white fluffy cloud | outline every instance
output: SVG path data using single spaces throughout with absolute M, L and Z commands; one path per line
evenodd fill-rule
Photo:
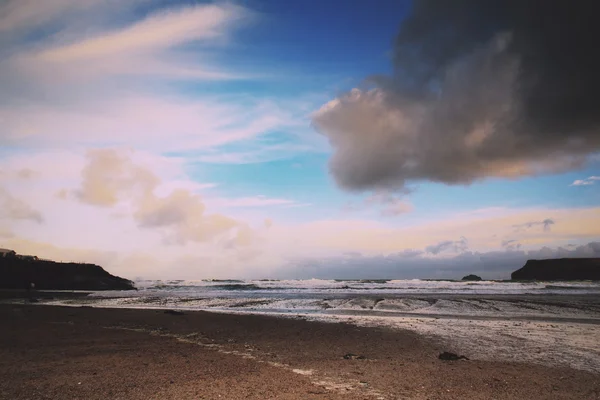
M 157 229 L 163 232 L 167 243 L 180 243 L 184 244 L 188 241 L 203 242 L 218 238 L 235 230 L 233 243 L 237 245 L 246 245 L 252 242 L 252 231 L 243 223 L 224 215 L 207 213 L 204 202 L 199 195 L 183 188 L 176 189 L 162 197 L 155 193 L 161 184 L 160 179 L 150 170 L 132 161 L 126 153 L 111 149 L 88 151 L 88 164 L 83 168 L 81 188 L 75 191 L 77 199 L 85 203 L 102 207 L 112 207 L 122 203 L 130 207 L 134 219 L 140 228 Z
M 584 179 L 576 180 L 569 186 L 586 186 L 593 185 L 597 182 L 600 181 L 600 176 L 591 176 L 589 177 Z

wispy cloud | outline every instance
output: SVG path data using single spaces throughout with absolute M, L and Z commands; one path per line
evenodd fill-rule
M 228 4 L 203 4 L 156 8 L 144 18 L 116 27 L 100 18 L 99 14 L 121 13 L 144 1 L 83 0 L 76 5 L 61 0 L 44 2 L 41 6 L 37 2 L 25 1 L 10 1 L 3 6 L 5 13 L 13 19 L 0 20 L 0 30 L 34 29 L 38 24 L 49 23 L 53 28 L 54 35 L 46 35 L 20 46 L 19 36 L 13 38 L 13 56 L 3 63 L 15 76 L 26 75 L 38 83 L 51 84 L 53 79 L 63 84 L 71 82 L 87 83 L 90 79 L 103 80 L 120 75 L 140 77 L 158 75 L 168 78 L 203 79 L 213 80 L 239 78 L 240 74 L 229 72 L 206 51 L 209 47 L 213 49 L 226 45 L 231 31 L 242 22 L 251 18 L 251 13 L 245 8 Z M 93 16 L 87 25 L 78 23 L 80 18 Z M 193 52 L 181 45 L 193 45 Z M 122 21 L 122 16 L 113 20 Z M 46 73 L 51 68 L 53 73 Z
M 521 249 L 522 245 L 518 240 L 512 239 L 508 239 L 510 240 L 504 240 L 501 242 L 501 246 L 507 250 L 511 251 L 513 250 L 517 250 Z
M 5 32 L 30 30 L 48 23 L 61 17 L 70 16 L 79 12 L 92 9 L 99 6 L 106 7 L 119 5 L 121 9 L 125 6 L 135 3 L 135 1 L 125 0 L 126 1 L 108 0 L 80 0 L 75 2 L 68 0 L 55 0 L 40 2 L 36 0 L 5 0 L 0 6 L 0 31 Z
M 413 210 L 413 205 L 401 198 L 384 191 L 380 191 L 373 194 L 365 199 L 365 204 L 373 206 L 380 207 L 380 214 L 383 216 L 396 216 L 410 212 Z
M 435 255 L 439 254 L 446 251 L 452 251 L 456 253 L 460 253 L 468 250 L 468 240 L 464 237 L 459 238 L 461 239 L 455 240 L 449 240 L 443 241 L 433 245 L 430 245 L 425 248 L 425 252 Z
M 244 208 L 267 207 L 275 206 L 294 207 L 306 206 L 305 204 L 297 202 L 293 200 L 281 198 L 274 198 L 261 195 L 256 196 L 233 198 L 215 198 L 210 200 L 211 203 L 225 208 Z
M 516 232 L 521 231 L 525 231 L 532 228 L 540 226 L 542 227 L 544 232 L 549 232 L 551 227 L 551 226 L 555 224 L 554 220 L 550 218 L 547 218 L 541 221 L 530 221 L 522 224 L 518 224 L 512 225 Z
M 570 186 L 586 186 L 593 185 L 598 181 L 600 181 L 600 176 L 590 176 L 590 177 L 583 179 L 579 180 L 575 180 Z
M 292 203 L 294 204 L 289 204 L 284 206 L 283 208 L 302 208 L 309 207 L 313 206 L 313 203 Z
M 249 149 L 235 150 L 219 149 L 211 148 L 202 154 L 196 155 L 189 155 L 188 158 L 192 161 L 215 164 L 252 164 L 279 160 L 288 158 L 299 153 L 311 153 L 319 150 L 314 147 L 305 144 L 293 143 L 283 143 L 272 145 L 262 145 L 259 143 L 246 143 L 244 147 Z
M 0 187 L 0 219 L 19 220 L 29 220 L 41 224 L 44 220 L 41 213 L 37 210 L 31 207 L 28 203 L 21 199 L 16 198 L 4 189 Z
M 4 95 L 0 105 L 0 143 L 37 148 L 127 146 L 159 152 L 197 152 L 191 157 L 194 161 L 231 164 L 260 162 L 289 156 L 309 150 L 295 133 L 300 129 L 308 130 L 308 118 L 292 108 L 297 101 L 268 100 L 263 96 L 213 91 L 209 94 L 181 92 L 172 80 L 189 79 L 195 83 L 236 79 L 263 80 L 267 71 L 256 74 L 236 64 L 234 69 L 224 61 L 234 39 L 234 33 L 253 19 L 254 13 L 243 7 L 226 3 L 183 5 L 169 5 L 149 0 L 137 0 L 125 2 L 86 0 L 71 8 L 66 1 L 45 2 L 41 5 L 27 0 L 6 2 L 0 9 L 14 19 L 0 19 L 3 30 L 10 31 L 33 29 L 46 24 L 54 28 L 50 36 L 34 35 L 26 40 L 19 35 L 6 37 L 11 50 L 0 63 L 0 90 Z M 108 20 L 91 16 L 130 9 L 142 3 L 145 7 L 144 18 L 135 12 Z M 279 132 L 277 142 L 253 144 L 254 139 Z M 238 150 L 227 151 L 220 148 L 231 143 L 244 143 Z M 78 17 L 89 17 L 89 25 L 81 26 Z M 197 153 L 211 149 L 220 149 L 215 153 Z M 78 19 L 65 17 L 76 12 Z
M 365 198 L 359 203 L 349 203 L 344 207 L 344 211 L 352 212 L 359 211 L 377 210 L 380 216 L 385 217 L 394 217 L 411 212 L 414 208 L 412 204 L 403 198 L 402 195 L 394 194 L 388 191 L 376 191 Z M 409 192 L 406 190 L 405 194 Z
M 177 50 L 178 46 L 192 42 L 198 44 L 209 42 L 214 46 L 218 40 L 223 40 L 235 22 L 247 16 L 248 12 L 243 8 L 231 5 L 195 5 L 174 8 L 156 12 L 144 19 L 129 26 L 113 30 L 69 44 L 54 46 L 32 54 L 24 56 L 26 61 L 54 68 L 68 68 L 73 78 L 79 72 L 84 73 L 86 78 L 94 75 L 101 78 L 116 74 L 160 74 L 172 77 L 184 76 L 190 78 L 219 79 L 235 78 L 234 74 L 222 72 L 222 68 L 214 68 L 197 66 L 197 57 L 195 63 L 187 61 L 184 52 Z M 82 65 L 86 66 L 85 71 L 79 71 Z

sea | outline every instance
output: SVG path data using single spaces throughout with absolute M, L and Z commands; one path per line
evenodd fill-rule
M 203 280 L 139 280 L 135 282 L 137 290 L 93 292 L 87 295 L 41 300 L 39 305 L 85 306 L 109 308 L 135 308 L 179 311 L 181 315 L 198 310 L 223 313 L 248 314 L 266 314 L 284 318 L 301 318 L 306 320 L 333 323 L 344 323 L 376 328 L 412 330 L 439 343 L 440 349 L 451 350 L 474 359 L 538 363 L 551 366 L 564 366 L 600 373 L 600 281 L 562 282 L 466 281 L 434 280 L 219 280 L 208 279 Z
M 524 282 L 500 281 L 400 280 L 219 280 L 207 279 L 203 280 L 139 280 L 134 283 L 138 290 L 132 291 L 109 291 L 95 292 L 82 299 L 55 300 L 66 305 L 84 303 L 99 307 L 143 308 L 166 308 L 180 310 L 207 310 L 225 312 L 274 313 L 281 314 L 347 314 L 388 316 L 409 314 L 465 317 L 511 315 L 564 317 L 565 313 L 577 318 L 584 318 L 587 314 L 599 312 L 593 304 L 600 295 L 600 282 Z

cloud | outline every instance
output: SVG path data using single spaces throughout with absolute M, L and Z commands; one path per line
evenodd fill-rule
M 204 242 L 214 239 L 231 231 L 235 228 L 239 228 L 244 225 L 230 217 L 219 214 L 206 214 L 204 204 L 200 197 L 183 190 L 178 190 L 165 197 L 161 198 L 150 196 L 144 199 L 135 212 L 134 217 L 141 228 L 153 228 L 164 229 L 168 232 L 166 239 L 168 243 L 177 243 L 182 244 L 188 241 Z M 246 233 L 238 230 L 236 238 Z M 240 240 L 237 244 L 246 244 L 244 240 Z
M 17 172 L 17 176 L 21 179 L 31 179 L 35 178 L 36 174 L 36 172 L 28 168 L 23 168 Z
M 87 157 L 89 162 L 82 171 L 82 188 L 75 193 L 82 202 L 99 206 L 114 206 L 119 200 L 119 196 L 124 193 L 130 193 L 137 188 L 141 189 L 143 196 L 149 196 L 159 182 L 157 177 L 148 170 L 133 164 L 124 154 L 111 149 L 97 149 L 88 151 Z
M 283 208 L 302 208 L 309 207 L 313 206 L 313 203 L 296 203 L 292 204 L 284 205 Z
M 349 202 L 344 206 L 343 210 L 347 212 L 355 212 L 373 209 L 377 210 L 380 216 L 385 217 L 394 217 L 411 212 L 414 208 L 412 204 L 405 200 L 401 197 L 388 191 L 377 191 L 364 198 L 361 203 Z
M 275 198 L 259 195 L 259 196 L 235 198 L 221 199 L 213 199 L 212 202 L 226 208 L 249 208 L 258 207 L 281 206 L 296 206 L 301 205 L 293 200 L 280 198 Z
M 218 151 L 208 151 L 194 158 L 195 161 L 199 161 L 204 163 L 225 164 L 252 164 L 279 160 L 289 158 L 293 155 L 302 152 L 313 152 L 318 149 L 307 145 L 289 143 L 272 145 L 267 145 L 260 143 L 257 149 L 253 149 L 241 151 L 226 151 L 222 149 Z
M 23 220 L 28 220 L 36 222 L 40 224 L 44 222 L 44 220 L 41 213 L 33 208 L 26 202 L 13 196 L 7 191 L 0 187 L 0 219 Z
M 0 6 L 0 32 L 4 32 L 30 30 L 48 23 L 57 18 L 63 18 L 67 15 L 71 16 L 76 13 L 87 9 L 88 10 L 101 5 L 114 4 L 121 3 L 121 8 L 132 1 L 94 0 L 81 0 L 74 2 L 67 0 L 56 0 L 40 2 L 35 0 L 5 0 Z
M 52 26 L 53 35 L 34 35 L 30 37 L 7 37 L 6 48 L 10 48 L 0 59 L 0 91 L 4 94 L 0 101 L 0 144 L 38 148 L 65 147 L 129 146 L 163 152 L 193 152 L 215 150 L 225 145 L 279 132 L 297 131 L 306 120 L 293 109 L 291 101 L 275 101 L 236 93 L 227 95 L 218 91 L 211 93 L 183 93 L 173 84 L 173 80 L 192 79 L 195 83 L 211 80 L 236 79 L 263 79 L 256 75 L 240 71 L 229 71 L 223 59 L 232 32 L 252 19 L 252 12 L 242 7 L 230 4 L 161 5 L 153 1 L 139 0 L 126 2 L 91 0 L 82 0 L 86 5 L 72 7 L 60 0 L 42 5 L 27 0 L 9 2 L 2 5 L 8 14 L 25 16 L 19 26 L 28 26 L 35 31 L 37 24 L 45 23 Z M 258 152 L 239 149 L 219 162 L 260 162 L 279 153 L 278 157 L 286 157 L 308 149 L 290 134 L 281 134 L 268 148 Z M 98 14 L 130 9 L 142 1 L 145 18 L 139 19 L 140 11 L 115 18 L 99 18 Z M 77 12 L 77 17 L 65 18 L 72 13 Z M 212 154 L 200 154 L 206 157 L 209 162 Z
M 252 103 L 239 104 L 235 101 L 225 103 L 217 98 L 186 98 L 178 95 L 162 94 L 135 95 L 118 91 L 105 98 L 101 92 L 97 98 L 87 99 L 60 107 L 44 104 L 0 108 L 0 118 L 4 118 L 0 133 L 0 143 L 32 147 L 73 146 L 73 142 L 81 146 L 132 146 L 136 148 L 165 152 L 215 149 L 228 144 L 249 140 L 272 132 L 276 129 L 285 127 L 287 123 L 279 109 Z
M 232 218 L 219 214 L 207 214 L 205 205 L 200 196 L 185 189 L 176 189 L 164 196 L 157 195 L 161 181 L 152 171 L 135 163 L 127 153 L 113 149 L 90 150 L 87 155 L 88 163 L 83 169 L 81 188 L 75 192 L 81 202 L 100 207 L 112 207 L 123 201 L 132 210 L 134 219 L 140 228 L 161 230 L 165 235 L 165 241 L 170 244 L 184 244 L 188 241 L 199 242 L 211 241 L 228 234 L 234 234 L 229 240 L 230 245 L 246 245 L 252 241 L 252 231 L 244 224 Z
M 430 245 L 425 248 L 425 252 L 431 254 L 436 255 L 449 250 L 457 253 L 464 252 L 468 250 L 468 240 L 464 237 L 462 237 L 458 240 L 454 241 L 448 240 L 440 242 L 434 245 Z
M 272 98 L 264 94 L 234 90 L 228 86 L 211 86 L 210 90 L 182 90 L 181 80 L 203 85 L 213 81 L 240 80 L 259 82 L 274 78 L 268 67 L 255 64 L 256 73 L 239 63 L 227 63 L 235 47 L 235 34 L 255 20 L 255 13 L 244 7 L 230 3 L 165 2 L 154 0 L 85 0 L 74 2 L 56 0 L 40 3 L 32 0 L 8 0 L 0 3 L 0 28 L 3 34 L 0 60 L 0 145 L 9 148 L 48 149 L 66 148 L 79 151 L 96 147 L 131 147 L 137 150 L 174 154 L 191 162 L 232 164 L 261 162 L 292 157 L 303 152 L 314 151 L 317 145 L 310 143 L 305 95 Z
M 545 232 L 549 232 L 551 228 L 551 226 L 555 224 L 555 223 L 554 219 L 547 218 L 541 221 L 532 221 L 521 224 L 513 225 L 513 228 L 515 228 L 515 231 L 524 231 L 534 227 L 541 226 L 543 227 L 543 231 Z
M 398 258 L 408 258 L 408 259 L 417 257 L 422 255 L 426 253 L 422 250 L 414 249 L 406 249 L 400 252 L 391 254 L 389 257 Z
M 501 242 L 501 246 L 505 249 L 509 251 L 514 250 L 518 250 L 522 248 L 522 244 L 517 240 L 513 239 L 509 240 L 504 240 Z
M 453 253 L 467 250 L 483 252 L 499 250 L 501 239 L 510 240 L 518 240 L 522 245 L 521 250 L 528 250 L 548 246 L 559 246 L 574 242 L 580 244 L 583 240 L 596 241 L 600 238 L 600 213 L 598 208 L 575 209 L 571 208 L 557 209 L 508 209 L 487 209 L 422 219 L 415 223 L 409 220 L 400 226 L 383 221 L 364 219 L 333 219 L 307 222 L 296 225 L 289 225 L 279 222 L 269 230 L 269 242 L 283 254 L 296 257 L 309 254 L 317 256 L 334 256 L 346 251 L 359 251 L 365 255 L 390 254 L 400 252 L 406 249 L 414 249 L 438 251 L 438 254 L 427 253 L 436 257 L 447 257 Z M 548 219 L 549 213 L 555 223 L 550 231 L 543 231 L 543 220 Z M 524 222 L 542 222 L 529 228 L 523 227 L 517 231 L 513 226 L 524 225 Z M 468 238 L 468 242 L 462 238 Z
M 13 248 L 20 252 L 67 260 L 78 251 L 81 259 L 103 265 L 112 273 L 128 277 L 144 276 L 158 279 L 249 278 L 282 277 L 381 277 L 460 277 L 472 272 L 482 276 L 506 278 L 506 272 L 518 268 L 529 251 L 538 251 L 545 246 L 553 251 L 560 247 L 570 250 L 600 239 L 600 208 L 526 209 L 497 208 L 442 215 L 430 215 L 418 219 L 408 218 L 399 225 L 389 219 L 335 219 L 335 215 L 328 215 L 329 219 L 298 222 L 279 217 L 273 206 L 225 209 L 210 201 L 215 198 L 227 200 L 222 193 L 232 189 L 227 182 L 218 182 L 219 186 L 208 189 L 201 183 L 193 182 L 184 160 L 125 149 L 94 149 L 86 154 L 64 150 L 28 151 L 7 155 L 2 160 L 2 186 L 13 198 L 26 200 L 29 207 L 43 215 L 44 223 L 39 225 L 31 220 L 0 219 L 0 231 L 9 233 L 10 238 L 2 238 L 2 247 Z M 549 232 L 543 232 L 543 224 L 515 232 L 513 226 L 531 222 L 542 222 L 551 216 L 555 223 Z M 518 240 L 522 247 L 507 253 L 501 246 L 501 240 Z M 365 262 L 339 261 L 342 254 L 349 252 L 360 253 Z M 36 172 L 35 179 L 21 179 L 18 172 L 26 168 Z M 426 253 L 424 249 L 441 244 L 438 254 Z M 591 255 L 593 248 L 578 250 Z M 468 238 L 468 250 L 465 246 L 461 236 Z M 55 246 L 56 250 L 47 249 L 43 244 Z M 458 242 L 455 246 L 443 242 Z
M 365 204 L 369 206 L 373 205 L 381 207 L 380 212 L 381 216 L 396 216 L 410 212 L 413 210 L 413 205 L 396 196 L 395 196 L 388 192 L 381 192 L 381 191 L 373 194 L 365 199 Z
M 15 236 L 13 232 L 11 230 L 4 227 L 0 226 L 0 239 L 9 239 L 14 237 Z
M 116 56 L 129 56 L 133 53 L 141 53 L 154 52 L 192 41 L 211 39 L 221 35 L 223 27 L 226 23 L 233 23 L 244 9 L 230 5 L 222 5 L 208 4 L 174 8 L 161 12 L 155 13 L 133 25 L 68 45 L 45 51 L 39 54 L 40 60 L 47 60 L 67 62 L 72 62 L 82 59 L 95 59 Z
M 147 74 L 158 74 L 209 79 L 226 79 L 234 76 L 218 70 L 204 70 L 186 62 L 186 58 L 179 52 L 174 51 L 176 47 L 191 42 L 210 41 L 214 44 L 215 40 L 225 35 L 226 29 L 247 15 L 246 10 L 240 7 L 224 4 L 210 4 L 206 5 L 181 6 L 154 12 L 144 19 L 126 27 L 106 32 L 71 43 L 52 47 L 26 57 L 26 61 L 51 67 L 67 67 L 76 74 L 83 73 L 87 79 L 92 75 L 135 74 L 142 70 Z M 87 67 L 85 71 L 77 71 L 83 62 Z
M 29 1 L 7 4 L 12 14 L 38 16 L 60 27 L 54 35 L 47 35 L 33 46 L 24 46 L 25 50 L 18 51 L 4 65 L 13 72 L 22 72 L 30 74 L 45 84 L 51 83 L 51 78 L 43 71 L 49 69 L 61 71 L 63 75 L 52 74 L 59 83 L 74 82 L 85 84 L 91 79 L 105 80 L 119 75 L 138 76 L 151 76 L 155 75 L 179 79 L 192 79 L 217 80 L 239 78 L 237 74 L 228 72 L 222 67 L 212 66 L 208 56 L 200 57 L 192 57 L 190 52 L 182 49 L 183 44 L 194 44 L 197 51 L 199 46 L 209 44 L 213 47 L 226 42 L 227 34 L 236 26 L 250 17 L 250 12 L 242 7 L 229 4 L 200 4 L 184 6 L 180 5 L 153 9 L 145 18 L 120 27 L 105 23 L 99 13 L 122 12 L 143 1 L 125 1 L 121 6 L 115 1 L 84 0 L 79 6 L 69 8 L 60 0 L 51 6 L 42 7 Z M 87 27 L 77 23 L 81 18 L 94 15 Z M 112 20 L 124 20 L 123 15 Z M 12 25 L 4 23 L 7 30 Z M 36 22 L 32 20 L 20 22 L 27 23 Z M 63 17 L 70 14 L 70 19 Z
M 576 180 L 569 186 L 587 186 L 595 184 L 598 181 L 600 181 L 600 176 L 590 176 L 590 177 L 580 180 Z
M 518 250 L 514 251 L 490 251 L 484 252 L 468 251 L 449 257 L 431 257 L 424 253 L 408 256 L 403 253 L 384 255 L 355 257 L 351 255 L 347 255 L 315 258 L 308 257 L 292 261 L 287 267 L 298 278 L 311 277 L 325 279 L 459 279 L 465 275 L 474 273 L 486 279 L 509 279 L 511 273 L 524 265 L 528 259 L 538 259 L 568 257 L 575 258 L 600 257 L 600 242 L 590 242 L 572 249 L 561 247 L 543 247 L 539 249 L 527 251 Z M 285 270 L 277 271 L 283 276 Z
M 313 124 L 329 141 L 334 150 L 329 167 L 339 186 L 350 191 L 403 189 L 408 182 L 422 180 L 452 184 L 465 184 L 491 177 L 513 178 L 566 171 L 583 166 L 590 156 L 600 151 L 600 98 L 596 95 L 600 90 L 600 60 L 595 54 L 596 43 L 593 38 L 600 35 L 600 28 L 595 19 L 591 1 L 573 7 L 561 2 L 541 2 L 461 0 L 460 4 L 423 0 L 416 0 L 410 15 L 403 21 L 392 52 L 394 67 L 393 76 L 371 76 L 363 89 L 355 89 L 326 104 L 313 115 Z M 539 9 L 543 9 L 544 18 L 539 18 Z

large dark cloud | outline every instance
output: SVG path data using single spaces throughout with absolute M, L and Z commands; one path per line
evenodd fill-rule
M 516 177 L 563 171 L 582 166 L 590 155 L 600 151 L 600 56 L 597 50 L 600 25 L 597 21 L 596 2 L 589 0 L 570 2 L 562 0 L 421 0 L 415 2 L 410 15 L 403 21 L 393 49 L 394 75 L 369 77 L 370 88 L 354 90 L 323 106 L 313 117 L 314 126 L 330 140 L 335 152 L 329 166 L 340 186 L 349 190 L 400 189 L 410 180 L 427 180 L 451 184 L 468 183 L 489 177 Z

